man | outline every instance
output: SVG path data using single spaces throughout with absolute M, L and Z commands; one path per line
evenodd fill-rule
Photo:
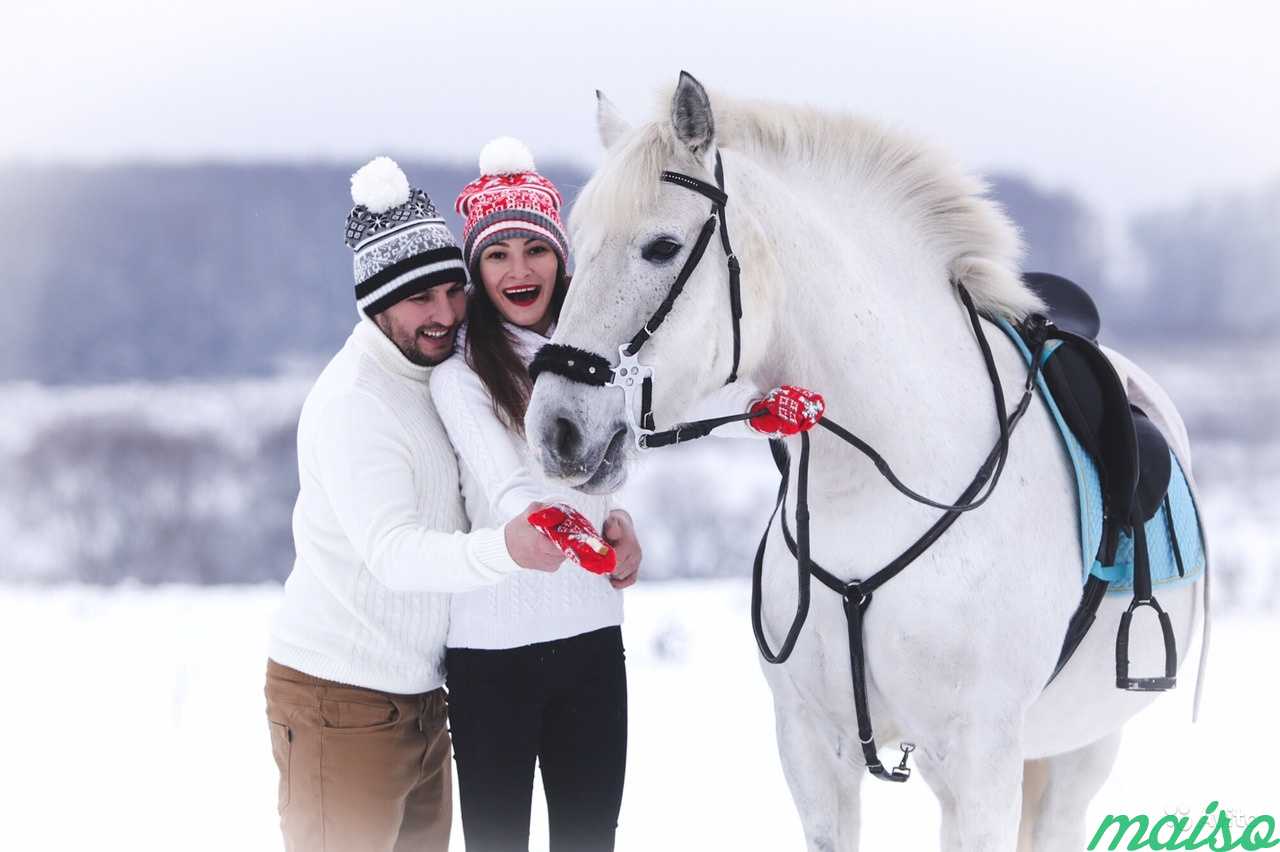
M 451 772 L 443 668 L 450 593 L 496 583 L 522 569 L 555 571 L 565 556 L 526 521 L 528 510 L 502 528 L 467 532 L 455 457 L 428 393 L 429 369 L 449 356 L 464 313 L 465 271 L 460 250 L 425 192 L 413 188 L 393 161 L 381 156 L 352 176 L 353 209 L 347 218 L 346 243 L 355 250 L 355 294 L 362 320 L 317 380 L 304 404 L 298 426 L 299 494 L 292 519 L 296 558 L 271 635 L 265 692 L 273 752 L 280 774 L 278 805 L 286 847 L 291 850 L 447 850 L 451 816 Z M 624 525 L 619 547 L 634 545 L 629 525 Z

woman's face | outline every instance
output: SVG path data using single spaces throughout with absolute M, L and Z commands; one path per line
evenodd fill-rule
M 488 246 L 481 255 L 479 273 L 488 296 L 504 318 L 510 323 L 545 334 L 551 323 L 550 307 L 558 270 L 558 260 L 548 243 L 540 239 L 510 238 Z

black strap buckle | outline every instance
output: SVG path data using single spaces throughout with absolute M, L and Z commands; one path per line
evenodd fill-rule
M 1122 614 L 1116 642 L 1116 688 L 1139 692 L 1166 691 L 1175 688 L 1177 664 L 1176 642 L 1170 618 L 1153 597 L 1145 598 L 1134 597 L 1124 615 Z M 1165 654 L 1164 676 L 1148 677 L 1129 677 L 1128 648 L 1131 624 L 1134 612 L 1143 605 L 1152 608 L 1157 614 L 1162 634 Z
M 909 756 L 917 747 L 911 742 L 903 742 L 899 744 L 902 753 L 902 758 L 898 765 L 887 771 L 885 765 L 877 759 L 867 759 L 867 769 L 872 776 L 887 782 L 903 783 L 909 780 L 911 776 L 911 770 L 907 765 Z

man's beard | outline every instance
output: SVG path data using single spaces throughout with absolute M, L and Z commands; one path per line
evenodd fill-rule
M 444 354 L 437 358 L 430 357 L 420 352 L 417 347 L 417 342 L 419 335 L 433 329 L 432 326 L 419 326 L 411 331 L 407 331 L 400 327 L 393 325 L 389 317 L 383 313 L 375 317 L 375 321 L 378 326 L 410 362 L 418 366 L 429 367 L 437 365 L 448 359 L 453 353 L 452 347 Z

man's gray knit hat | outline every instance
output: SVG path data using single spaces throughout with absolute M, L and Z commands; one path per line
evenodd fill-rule
M 354 250 L 355 294 L 359 310 L 371 318 L 400 301 L 440 284 L 466 283 L 466 272 L 461 251 L 447 225 L 425 192 L 411 187 L 402 170 L 388 157 L 377 157 L 351 177 L 351 194 L 355 206 L 347 217 L 346 244 Z

